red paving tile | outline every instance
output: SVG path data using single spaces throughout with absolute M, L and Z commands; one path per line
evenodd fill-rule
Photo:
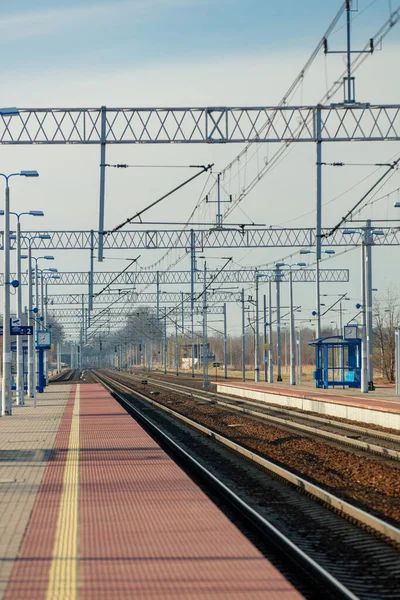
M 231 523 L 207 497 L 157 445 L 98 384 L 81 386 L 80 455 L 80 575 L 82 582 L 81 599 L 122 598 L 271 598 L 299 598 L 300 596 L 281 575 Z
M 234 599 L 296 599 L 302 597 L 186 475 L 100 385 L 80 385 L 79 518 L 79 548 L 77 592 L 72 598 L 100 600 L 113 598 Z M 75 392 L 74 386 L 67 404 L 54 447 L 5 596 L 6 600 L 39 599 L 49 598 L 48 585 L 65 469 Z M 57 583 L 57 599 L 71 599 L 66 570 Z M 77 558 L 62 554 L 56 558 L 70 563 Z
M 71 390 L 70 394 L 53 448 L 28 525 L 4 598 L 8 600 L 35 599 L 44 598 L 47 590 L 49 572 L 53 554 L 54 540 L 60 503 L 66 457 L 68 446 L 75 392 L 75 385 Z
M 231 382 L 225 382 L 215 381 L 215 385 L 245 389 L 282 396 L 289 396 L 297 398 L 315 400 L 333 404 L 339 404 L 386 412 L 396 413 L 400 413 L 400 397 L 398 405 L 392 401 L 363 397 L 352 396 L 343 394 L 334 394 L 328 395 L 321 392 L 304 390 L 293 387 L 280 387 L 278 388 L 261 383 Z

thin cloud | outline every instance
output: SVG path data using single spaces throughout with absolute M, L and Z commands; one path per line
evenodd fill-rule
M 129 18 L 132 23 L 157 15 L 157 11 L 192 7 L 196 5 L 215 4 L 215 0 L 124 0 L 118 1 L 114 0 L 111 2 L 95 3 L 85 6 L 75 6 L 49 10 L 40 10 L 28 12 L 12 13 L 0 16 L 0 39 L 2 43 L 54 33 L 55 31 L 86 22 L 93 25 L 93 22 L 114 17 L 119 18 L 123 12 L 125 18 Z M 233 0 L 221 0 L 229 2 Z

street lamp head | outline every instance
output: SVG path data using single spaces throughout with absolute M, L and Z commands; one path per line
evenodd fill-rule
M 384 232 L 381 230 L 374 230 L 371 232 L 373 235 L 377 235 L 380 236 L 384 235 Z
M 400 208 L 400 202 L 395 202 L 393 206 L 395 208 Z
M 44 216 L 44 215 L 43 211 L 41 211 L 31 210 L 30 212 L 29 210 L 29 215 L 36 216 Z
M 307 266 L 306 263 L 302 262 L 298 262 L 296 266 L 301 267 L 305 267 Z
M 328 255 L 332 255 L 335 254 L 335 250 L 329 249 L 327 250 L 325 250 L 322 252 Z
M 56 268 L 47 268 L 49 269 L 45 269 L 49 272 L 54 273 L 58 273 L 58 269 Z
M 52 239 L 50 238 L 52 237 L 48 234 L 41 234 L 37 236 L 36 237 L 43 240 L 45 239 L 48 240 Z
M 21 259 L 28 259 L 28 256 L 27 255 L 23 255 L 22 257 L 21 255 Z
M 355 230 L 345 230 L 341 233 L 343 233 L 343 235 L 353 235 L 358 233 L 360 233 Z
M 48 255 L 44 255 L 46 256 L 40 257 L 38 258 L 42 258 L 46 260 L 54 260 L 54 256 Z
M 19 110 L 15 107 L 11 107 L 7 108 L 0 108 L 0 116 L 19 116 Z
M 279 268 L 285 266 L 285 263 L 281 262 L 275 264 L 276 268 Z
M 29 177 L 38 177 L 39 175 L 38 171 L 34 170 L 21 170 L 19 174 L 20 176 Z
M 302 255 L 311 254 L 312 252 L 311 250 L 307 249 L 304 249 L 300 250 L 300 255 Z

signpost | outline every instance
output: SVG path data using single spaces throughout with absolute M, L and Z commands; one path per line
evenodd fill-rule
M 33 326 L 14 325 L 11 325 L 11 332 L 10 332 L 12 336 L 29 336 L 33 335 Z
M 13 336 L 29 336 L 33 335 L 33 326 L 13 325 L 11 322 L 10 329 L 10 335 Z M 3 336 L 3 325 L 0 325 L 0 336 Z M 11 320 L 14 321 L 14 319 Z
M 220 363 L 218 362 L 214 362 L 213 365 L 216 369 L 216 379 L 217 381 L 218 371 L 219 366 L 220 368 Z

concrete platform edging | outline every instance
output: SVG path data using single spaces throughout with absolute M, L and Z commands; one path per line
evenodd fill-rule
M 327 402 L 320 400 L 308 398 L 303 398 L 280 394 L 275 394 L 257 390 L 218 384 L 216 389 L 219 393 L 232 395 L 244 398 L 256 400 L 284 407 L 295 408 L 309 412 L 313 412 L 329 416 L 338 417 L 358 422 L 369 423 L 380 426 L 400 430 L 400 414 L 338 403 L 331 400 Z

